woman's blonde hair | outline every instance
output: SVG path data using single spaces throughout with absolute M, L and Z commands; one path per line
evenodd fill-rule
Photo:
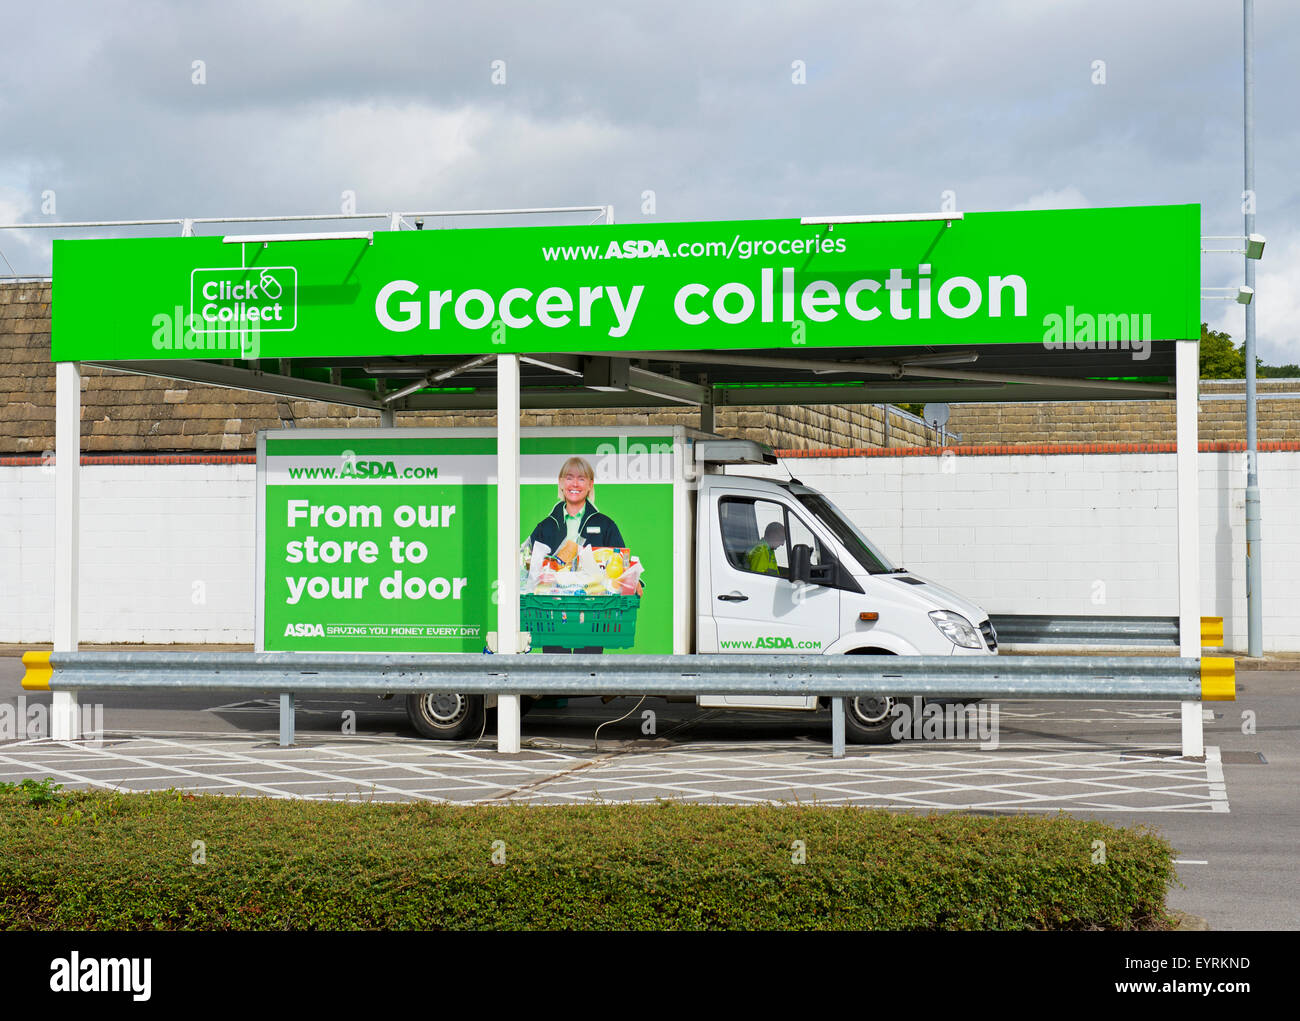
M 566 460 L 560 469 L 557 480 L 557 491 L 560 501 L 565 501 L 565 495 L 563 489 L 563 481 L 565 476 L 575 469 L 593 483 L 587 498 L 595 507 L 594 495 L 595 489 L 595 473 L 590 463 L 582 457 L 574 456 Z

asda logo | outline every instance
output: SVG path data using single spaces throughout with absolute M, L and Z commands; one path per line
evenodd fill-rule
M 191 277 L 190 310 L 195 333 L 224 332 L 233 330 L 290 331 L 296 329 L 297 273 L 295 266 L 272 266 L 245 268 L 203 268 L 192 270 Z
M 284 633 L 284 637 L 324 637 L 324 630 L 322 625 L 317 623 L 295 623 L 291 622 L 286 624 Z
M 625 240 L 621 245 L 615 241 L 610 242 L 604 255 L 604 259 L 621 259 L 654 258 L 660 257 L 671 258 L 672 254 L 663 240 L 654 241 L 644 240 Z
M 781 636 L 760 636 L 755 639 L 755 647 L 772 649 L 791 648 L 795 647 L 793 640 L 789 637 Z
M 345 463 L 340 472 L 340 477 L 349 477 L 363 479 L 398 478 L 396 464 L 391 461 L 357 461 Z

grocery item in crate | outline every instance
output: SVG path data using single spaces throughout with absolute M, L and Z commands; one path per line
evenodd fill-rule
M 555 552 L 555 558 L 564 566 L 572 569 L 577 559 L 581 549 L 575 541 L 566 539 L 564 543 Z
M 571 540 L 567 540 L 553 555 L 545 544 L 539 542 L 523 554 L 521 573 L 521 594 L 606 596 L 635 594 L 642 572 L 640 561 L 626 548 L 579 546 Z
M 550 553 L 550 548 L 547 544 L 539 542 L 530 546 L 525 540 L 521 548 L 521 558 L 520 589 L 521 593 L 534 591 L 543 573 L 548 569 L 547 560 Z
M 635 595 L 641 578 L 642 568 L 640 560 L 634 560 L 631 566 L 620 574 L 616 579 L 612 579 L 616 592 L 625 595 Z

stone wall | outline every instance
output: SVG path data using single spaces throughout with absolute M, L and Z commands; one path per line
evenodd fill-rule
M 1149 443 L 1172 442 L 1176 439 L 1175 409 L 1172 401 L 1115 401 L 1066 403 L 953 404 L 948 430 L 961 435 L 962 445 L 977 446 L 1012 443 L 1043 444 L 1076 443 Z M 1300 393 L 1300 380 L 1264 380 L 1258 380 L 1257 429 L 1259 441 L 1300 441 L 1300 400 L 1280 398 L 1268 400 L 1267 393 Z M 1204 441 L 1245 441 L 1245 403 L 1243 399 L 1202 399 L 1199 403 L 1199 440 Z M 1245 393 L 1244 380 L 1204 380 L 1199 387 L 1202 398 Z
M 377 427 L 377 414 L 355 408 L 88 368 L 83 370 L 82 443 L 85 452 L 253 451 L 256 431 L 293 425 L 303 428 Z M 1173 402 L 1118 402 L 955 404 L 947 428 L 965 446 L 1008 444 L 1172 442 L 1175 437 Z M 54 368 L 49 359 L 51 283 L 0 283 L 0 453 L 39 454 L 54 447 Z M 887 437 L 879 405 L 822 405 L 806 407 L 777 406 L 716 409 L 715 431 L 770 444 L 775 448 L 801 451 L 887 447 L 929 447 L 938 444 L 938 434 L 909 417 L 891 411 Z M 624 425 L 698 425 L 696 410 L 628 409 L 525 411 L 521 421 L 528 426 Z M 1245 440 L 1244 402 L 1240 399 L 1200 402 L 1201 440 Z M 1259 404 L 1259 440 L 1300 440 L 1300 401 L 1263 398 Z M 397 415 L 400 427 L 493 426 L 496 416 L 489 412 L 410 412 Z M 1300 380 L 1261 380 L 1258 391 L 1300 392 Z M 1243 381 L 1205 381 L 1201 393 L 1244 392 Z

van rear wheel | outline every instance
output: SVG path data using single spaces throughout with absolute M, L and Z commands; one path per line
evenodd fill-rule
M 408 717 L 415 730 L 425 738 L 444 740 L 458 740 L 468 738 L 476 738 L 484 731 L 485 718 L 484 699 L 482 695 L 470 695 L 454 693 L 418 693 L 408 695 L 406 705 Z
M 895 743 L 897 739 L 892 731 L 898 718 L 894 713 L 894 708 L 901 700 L 895 697 L 875 696 L 861 696 L 844 699 L 845 719 L 845 739 L 847 743 L 880 745 Z

